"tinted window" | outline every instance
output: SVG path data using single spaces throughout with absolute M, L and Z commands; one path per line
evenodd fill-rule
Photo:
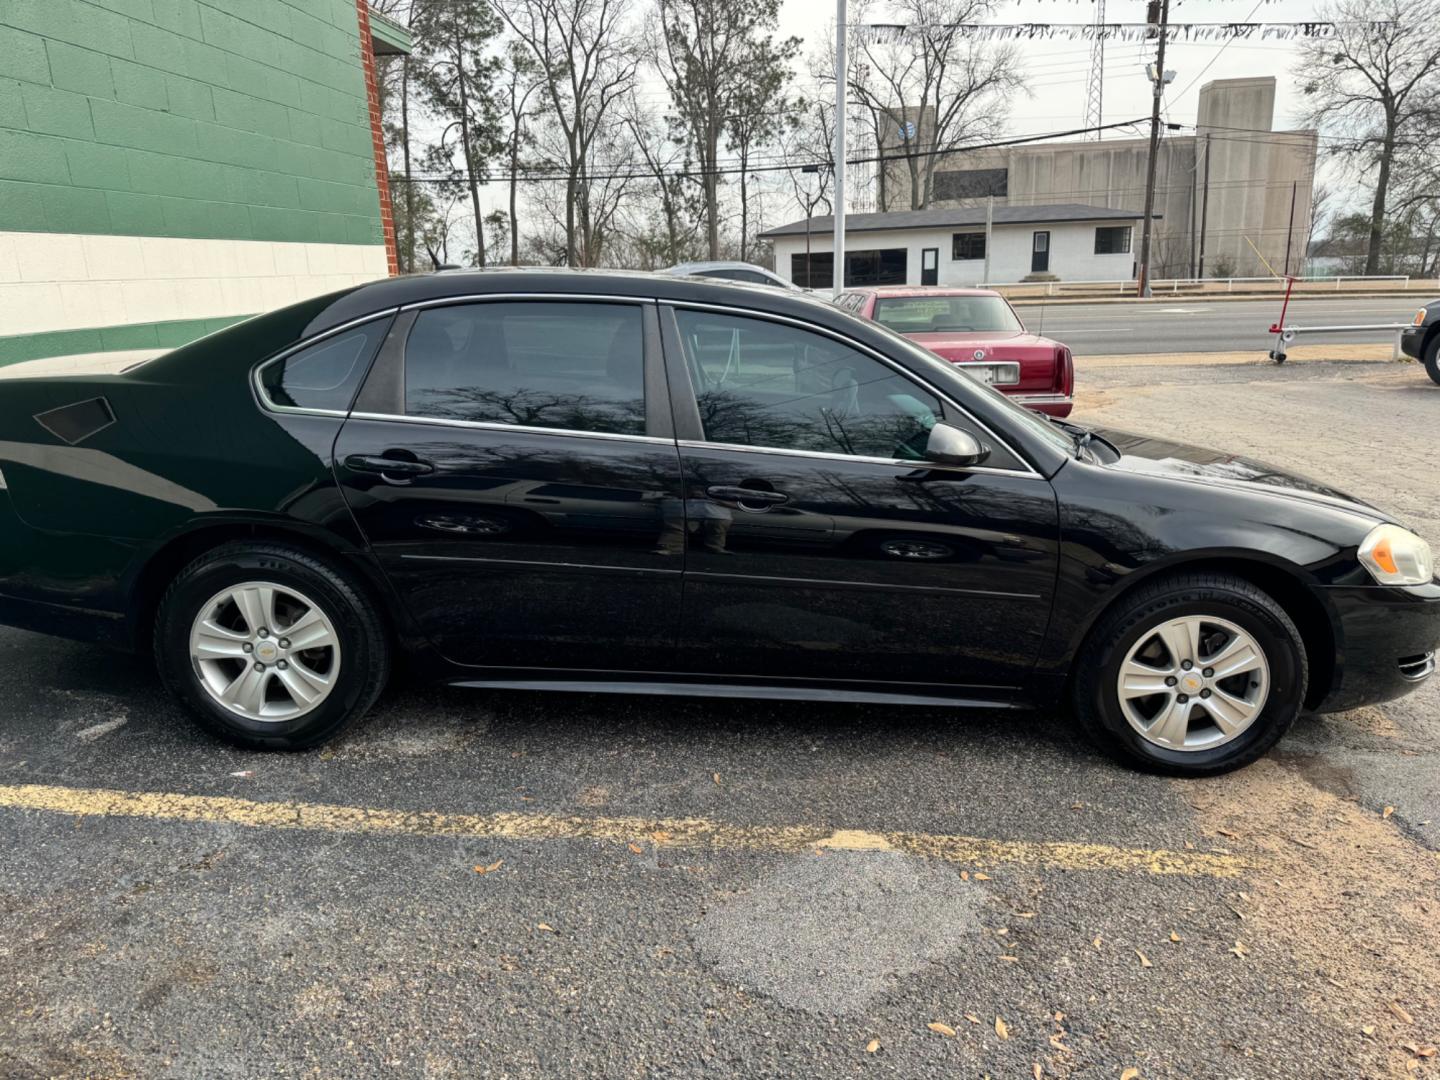
M 716 442 L 908 460 L 922 459 L 929 430 L 942 415 L 939 400 L 888 366 L 826 336 L 769 321 L 680 310 L 677 314 L 706 439 Z
M 985 258 L 986 242 L 986 234 L 982 232 L 952 234 L 952 260 L 979 260 Z
M 1119 226 L 1115 227 L 1100 227 L 1096 228 L 1095 254 L 1129 253 L 1131 249 L 1131 235 L 1132 231 L 1130 226 Z
M 371 360 L 378 348 L 390 323 L 390 319 L 380 319 L 325 340 L 266 366 L 261 372 L 261 383 L 271 403 L 283 407 L 348 411 Z
M 426 309 L 418 317 L 406 343 L 406 413 L 416 416 L 641 435 L 645 430 L 643 375 L 643 329 L 641 308 L 632 304 L 523 301 L 484 303 Z
M 960 331 L 1001 332 L 1018 332 L 1024 329 L 1006 301 L 997 296 L 917 296 L 882 298 L 877 301 L 873 317 L 882 324 L 902 333 L 953 332 Z

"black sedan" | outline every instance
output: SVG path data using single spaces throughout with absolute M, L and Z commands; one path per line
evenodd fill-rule
M 1440 385 L 1440 299 L 1428 304 L 1417 312 L 1411 326 L 1401 332 L 1400 341 L 1401 348 L 1404 353 L 1422 362 L 1427 373 L 1433 382 Z
M 1268 751 L 1302 709 L 1339 710 L 1402 695 L 1431 674 L 1440 630 L 1440 591 L 1428 546 L 1384 512 L 1330 488 L 1232 455 L 1043 419 L 900 336 L 814 299 L 757 287 L 623 273 L 507 271 L 410 277 L 369 284 L 260 316 L 135 367 L 18 364 L 0 372 L 0 623 L 154 653 L 164 680 L 212 733 L 250 747 L 305 748 L 332 737 L 376 700 L 399 653 L 435 678 L 455 685 L 1011 708 L 1066 705 L 1104 749 L 1143 768 L 1198 776 L 1240 766 Z

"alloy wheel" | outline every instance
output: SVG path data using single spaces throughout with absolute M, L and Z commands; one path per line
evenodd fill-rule
M 1233 622 L 1211 616 L 1193 615 L 1166 620 L 1144 632 L 1129 650 L 1119 668 L 1116 687 L 1121 708 L 1130 726 L 1147 741 L 1171 751 L 1205 751 L 1232 741 L 1249 729 L 1264 708 L 1270 687 L 1269 662 L 1255 637 Z
M 334 689 L 340 672 L 341 652 L 339 636 L 331 619 L 319 605 L 292 588 L 269 582 L 254 581 L 227 587 L 202 606 L 193 623 L 190 638 L 191 659 L 201 685 L 214 702 L 233 713 L 258 721 L 279 722 L 296 719 L 319 707 Z

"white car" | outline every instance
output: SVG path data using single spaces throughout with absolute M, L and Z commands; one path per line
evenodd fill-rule
M 677 264 L 662 272 L 674 276 L 695 276 L 765 285 L 791 291 L 805 291 L 771 271 L 756 265 L 739 261 L 702 261 Z

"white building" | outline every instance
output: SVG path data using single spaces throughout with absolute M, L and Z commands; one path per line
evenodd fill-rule
M 987 276 L 986 208 L 982 206 L 846 215 L 846 285 L 933 285 L 956 286 L 1017 282 L 1036 274 L 1072 281 L 1118 281 L 1134 279 L 1140 243 L 1138 224 L 1142 213 L 1076 204 L 994 207 Z M 793 222 L 760 234 L 773 242 L 776 273 L 805 288 L 833 288 L 833 217 L 825 216 Z

